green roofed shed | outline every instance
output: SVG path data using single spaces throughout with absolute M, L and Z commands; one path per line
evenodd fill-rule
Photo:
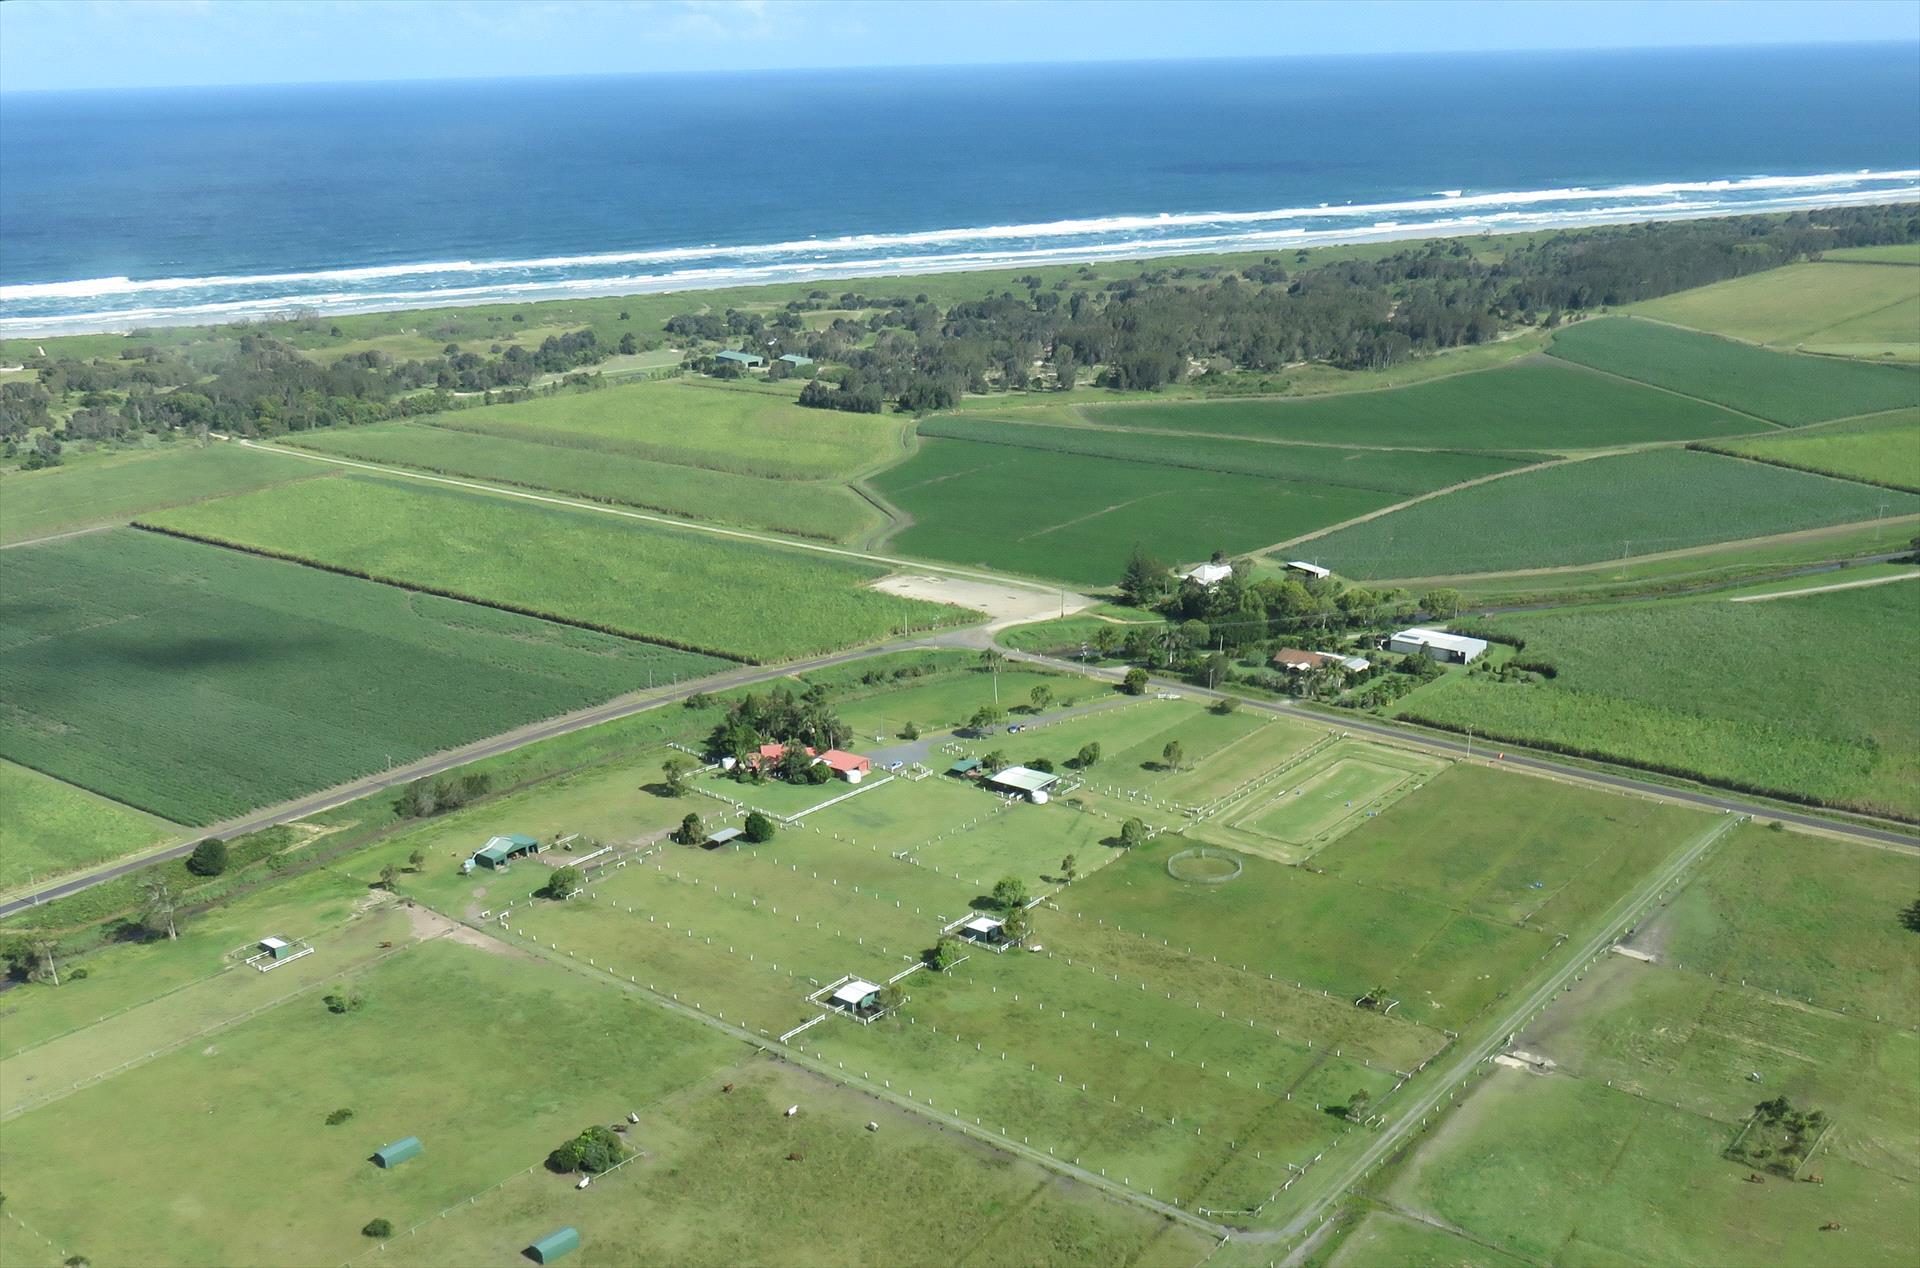
M 513 858 L 534 854 L 540 850 L 537 839 L 520 834 L 510 834 L 491 838 L 473 857 L 476 861 L 491 869 L 501 869 Z
M 566 1226 L 536 1241 L 528 1247 L 527 1254 L 538 1264 L 549 1264 L 581 1247 L 581 1237 L 573 1226 Z
M 373 1156 L 375 1163 L 385 1169 L 391 1169 L 403 1162 L 418 1156 L 423 1152 L 423 1145 L 418 1137 L 410 1136 L 379 1148 Z
M 981 759 L 969 758 L 954 762 L 949 768 L 947 773 L 955 775 L 968 775 L 980 769 L 983 763 Z
M 741 350 L 727 349 L 714 353 L 714 359 L 718 361 L 724 361 L 736 363 L 748 367 L 757 367 L 764 364 L 764 358 L 757 354 L 746 352 Z

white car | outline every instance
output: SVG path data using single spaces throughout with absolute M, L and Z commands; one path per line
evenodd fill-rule
M 904 769 L 906 763 L 902 760 L 897 760 L 888 764 L 886 769 L 890 772 L 896 772 Z

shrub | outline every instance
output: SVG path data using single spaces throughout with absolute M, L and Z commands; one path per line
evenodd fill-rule
M 386 1239 L 392 1235 L 393 1229 L 390 1221 L 384 1218 L 374 1218 L 365 1225 L 361 1231 L 364 1236 L 376 1239 Z
M 758 844 L 771 840 L 775 834 L 775 825 L 770 817 L 759 811 L 753 811 L 748 814 L 743 825 L 743 833 L 748 842 Z
M 207 838 L 198 844 L 192 852 L 186 862 L 187 869 L 195 875 L 206 877 L 218 876 L 227 869 L 229 862 L 229 853 L 225 842 L 217 838 Z
M 331 1112 L 326 1116 L 325 1123 L 329 1126 L 339 1125 L 351 1119 L 354 1115 L 354 1111 L 350 1108 L 340 1108 Z
M 540 892 L 545 897 L 558 900 L 565 900 L 581 890 L 583 886 L 583 877 L 579 868 L 569 865 L 554 869 Z
M 700 844 L 706 840 L 707 834 L 698 814 L 689 813 L 683 819 L 680 825 L 671 835 L 670 839 L 678 844 L 687 845 Z
M 323 1002 L 329 1012 L 338 1015 L 359 1011 L 364 1005 L 364 998 L 355 992 L 335 991 L 323 996 Z
M 1148 674 L 1142 669 L 1137 667 L 1128 670 L 1122 682 L 1122 689 L 1126 694 L 1138 696 L 1144 694 L 1148 683 Z
M 606 1171 L 624 1159 L 627 1150 L 618 1135 L 605 1126 L 594 1125 L 550 1152 L 546 1164 L 549 1169 L 562 1174 L 580 1171 L 594 1173 Z

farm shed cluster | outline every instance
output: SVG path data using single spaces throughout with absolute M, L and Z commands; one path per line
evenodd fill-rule
M 808 745 L 804 751 L 817 764 L 823 764 L 848 783 L 857 784 L 872 771 L 872 759 L 833 747 L 822 752 Z M 751 769 L 763 769 L 777 765 L 785 757 L 787 746 L 775 743 L 762 744 L 757 751 L 745 759 Z
M 1485 640 L 1430 629 L 1415 627 L 1390 635 L 1387 646 L 1388 650 L 1397 654 L 1421 654 L 1445 663 L 1470 663 L 1486 652 L 1488 644 Z
M 1271 663 L 1277 668 L 1297 673 L 1328 668 L 1338 668 L 1348 672 L 1359 672 L 1369 668 L 1370 662 L 1360 657 L 1308 651 L 1292 648 L 1282 648 L 1274 654 Z
M 985 777 L 984 782 L 1000 791 L 1025 796 L 1035 804 L 1045 804 L 1048 799 L 1048 790 L 1059 780 L 1057 775 L 1021 766 L 1012 766 Z

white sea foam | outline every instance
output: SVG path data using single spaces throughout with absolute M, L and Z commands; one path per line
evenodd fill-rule
M 319 270 L 154 279 L 106 278 L 0 286 L 0 333 L 12 335 L 282 315 L 297 309 L 337 312 L 534 298 L 702 288 L 772 280 L 803 280 L 1028 265 L 1112 257 L 1202 253 L 1331 242 L 1410 237 L 1903 200 L 1920 196 L 1920 169 L 1730 179 L 1470 194 L 1449 189 L 1422 199 L 1253 211 L 1173 212 L 883 234 L 856 234 L 759 244 L 708 245 L 486 261 L 438 261 Z

